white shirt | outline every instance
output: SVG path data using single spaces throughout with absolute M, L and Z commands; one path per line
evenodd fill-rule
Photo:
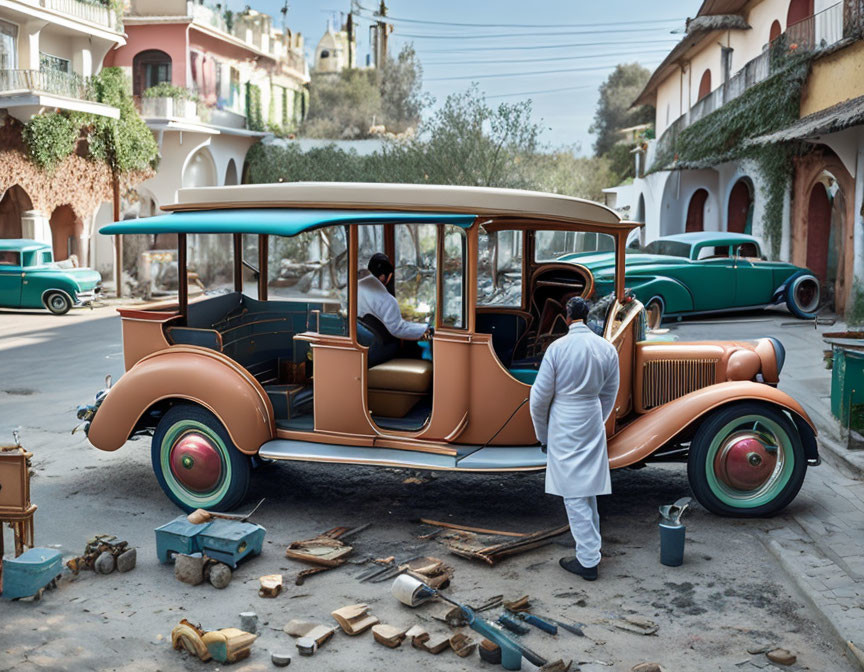
M 397 299 L 389 293 L 379 279 L 370 274 L 358 280 L 358 318 L 370 314 L 376 317 L 386 328 L 393 337 L 401 339 L 417 341 L 421 339 L 427 330 L 427 325 L 403 320 Z
M 547 349 L 530 393 L 530 411 L 538 440 L 547 446 L 546 492 L 567 498 L 609 494 L 611 489 L 605 429 L 605 421 L 613 410 L 619 383 L 619 365 L 617 351 L 613 345 L 593 332 L 581 321 L 570 325 L 568 334 L 552 343 Z

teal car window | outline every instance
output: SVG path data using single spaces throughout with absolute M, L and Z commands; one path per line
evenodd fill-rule
M 721 245 L 717 246 L 713 245 L 707 245 L 699 248 L 697 254 L 697 260 L 701 260 L 717 258 L 728 258 L 730 255 L 730 249 L 728 245 Z
M 755 243 L 749 242 L 740 244 L 737 248 L 737 256 L 747 258 L 759 258 L 760 254 L 758 246 Z
M 39 262 L 43 265 L 48 265 L 53 262 L 52 255 L 51 251 L 45 250 L 40 253 L 41 260 Z
M 614 252 L 615 248 L 614 236 L 607 234 L 589 232 L 538 230 L 535 234 L 535 252 L 534 256 L 536 262 L 544 262 L 555 261 L 565 255 L 601 252 Z
M 644 252 L 648 254 L 682 257 L 690 259 L 691 246 L 690 244 L 677 241 L 659 239 L 651 242 L 644 248 Z
M 20 253 L 15 251 L 7 250 L 0 250 L 0 266 L 20 266 Z

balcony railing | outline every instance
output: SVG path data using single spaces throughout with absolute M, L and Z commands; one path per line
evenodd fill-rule
M 77 74 L 46 70 L 2 69 L 0 73 L 0 93 L 4 93 L 32 91 L 46 93 L 95 102 L 95 98 L 89 90 L 84 79 Z
M 40 6 L 62 13 L 111 29 L 117 29 L 119 22 L 114 12 L 106 5 L 96 2 L 89 2 L 82 0 L 39 0 Z
M 783 59 L 776 56 L 791 53 L 799 53 L 827 48 L 846 38 L 861 37 L 864 27 L 859 0 L 845 0 L 790 26 L 758 56 L 747 63 L 741 70 L 715 90 L 698 101 L 666 129 L 657 141 L 655 155 L 668 158 L 670 148 L 674 146 L 679 133 L 689 126 L 738 97 L 751 87 L 768 78 L 771 74 L 775 63 L 782 63 Z

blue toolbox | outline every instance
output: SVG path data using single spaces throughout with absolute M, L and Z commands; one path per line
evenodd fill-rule
M 266 530 L 262 526 L 247 522 L 219 519 L 200 524 L 190 523 L 185 515 L 181 515 L 172 521 L 156 529 L 157 556 L 161 563 L 171 563 L 174 553 L 189 554 L 200 552 L 204 555 L 235 568 L 240 561 L 251 555 L 257 555 L 261 553 Z
M 49 585 L 53 587 L 63 571 L 61 554 L 58 550 L 43 548 L 33 548 L 14 558 L 6 558 L 2 559 L 3 569 L 2 575 L 3 587 L 2 598 L 11 600 L 34 596 L 40 597 L 43 589 Z

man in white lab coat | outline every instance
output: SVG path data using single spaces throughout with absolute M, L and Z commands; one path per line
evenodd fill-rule
M 393 337 L 400 339 L 416 341 L 428 336 L 428 325 L 410 322 L 403 320 L 397 299 L 386 288 L 393 276 L 394 268 L 388 257 L 381 253 L 376 253 L 371 258 L 368 264 L 369 274 L 358 281 L 358 316 L 362 318 L 371 314 L 379 320 Z
M 613 345 L 590 330 L 585 323 L 590 305 L 584 300 L 575 296 L 566 305 L 566 320 L 570 328 L 567 335 L 553 342 L 546 351 L 530 394 L 530 409 L 536 435 L 540 443 L 547 446 L 546 492 L 563 497 L 576 547 L 576 557 L 560 559 L 562 568 L 592 581 L 597 578 L 601 544 L 596 496 L 612 493 L 604 425 L 613 408 L 619 386 L 619 363 L 616 349 Z

